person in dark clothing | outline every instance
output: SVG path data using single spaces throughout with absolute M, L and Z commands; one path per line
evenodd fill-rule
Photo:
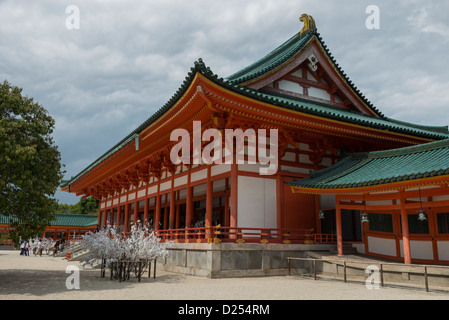
M 57 254 L 59 246 L 59 240 L 57 240 L 54 245 L 53 250 L 53 256 L 55 256 Z

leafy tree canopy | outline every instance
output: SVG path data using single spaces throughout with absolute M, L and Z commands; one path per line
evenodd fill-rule
M 99 203 L 99 201 L 92 197 L 88 197 L 88 198 L 81 199 L 78 203 L 72 205 L 66 204 L 57 204 L 55 209 L 55 213 L 63 213 L 86 214 L 91 214 L 98 213 Z
M 0 84 L 0 212 L 5 215 L 16 217 L 21 229 L 40 231 L 51 221 L 56 201 L 52 199 L 63 176 L 60 154 L 51 136 L 54 128 L 55 122 L 44 108 L 30 98 L 22 95 L 22 89 L 12 85 L 5 81 Z

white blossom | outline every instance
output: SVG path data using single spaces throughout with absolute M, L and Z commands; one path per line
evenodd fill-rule
M 35 252 L 36 249 L 37 251 L 39 239 L 41 239 L 42 247 L 43 251 L 50 252 L 54 246 L 56 242 L 53 239 L 49 238 L 42 238 L 36 237 L 33 239 L 30 238 L 28 242 L 30 251 Z
M 108 221 L 107 225 L 95 233 L 89 232 L 82 236 L 84 244 L 89 251 L 82 261 L 87 262 L 97 259 L 106 261 L 106 268 L 111 268 L 112 263 L 125 260 L 142 261 L 147 261 L 167 256 L 168 252 L 167 248 L 172 242 L 161 242 L 154 231 L 150 231 L 147 227 L 139 222 L 131 226 L 131 231 L 129 236 L 125 237 L 120 233 L 115 225 L 111 226 Z

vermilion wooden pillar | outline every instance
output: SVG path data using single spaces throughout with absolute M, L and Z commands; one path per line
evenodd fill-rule
M 191 223 L 193 208 L 193 202 L 192 197 L 193 199 L 193 194 L 191 186 L 191 166 L 189 166 L 189 171 L 187 177 L 187 186 L 186 205 L 186 223 L 185 221 L 186 228 L 190 228 L 191 227 Z
M 337 251 L 338 255 L 343 255 L 343 249 L 342 230 L 342 221 L 340 204 L 340 200 L 337 196 L 336 201 L 336 223 L 337 243 Z
M 109 224 L 112 226 L 114 223 L 114 208 L 113 204 L 114 200 L 114 198 L 112 195 L 111 200 L 110 213 L 110 217 Z
M 174 229 L 175 227 L 175 202 L 174 185 L 174 180 L 175 172 L 173 169 L 171 172 L 172 175 L 171 178 L 171 184 L 170 203 L 169 223 L 169 229 Z
M 164 230 L 168 229 L 169 225 L 169 209 L 167 205 L 167 198 L 168 194 L 165 194 L 164 212 L 164 223 L 163 228 Z
M 135 199 L 134 206 L 133 223 L 136 224 L 138 219 L 139 202 L 140 201 L 136 200 Z M 136 191 L 136 195 L 137 197 L 137 193 Z
M 120 227 L 121 219 L 121 208 L 120 201 L 119 199 L 119 204 L 117 208 L 117 212 L 116 223 L 117 227 Z
M 175 222 L 176 220 L 175 227 L 177 229 L 181 228 L 180 227 L 180 204 L 178 203 L 176 203 L 176 209 L 175 213 L 176 217 Z M 178 195 L 180 193 L 174 192 Z M 176 199 L 177 201 L 180 199 Z
M 408 219 L 405 204 L 406 201 L 405 196 L 403 191 L 401 189 L 400 193 L 401 211 L 402 233 L 404 259 L 404 263 L 407 264 L 411 264 L 411 258 L 410 243 L 409 236 Z
M 284 189 L 283 177 L 279 172 L 276 176 L 276 207 L 277 225 L 277 229 L 282 229 L 284 228 L 283 221 L 285 220 L 283 216 L 283 187 Z
M 237 217 L 238 203 L 238 165 L 236 162 L 236 158 L 234 154 L 234 160 L 232 164 L 231 165 L 231 187 L 230 194 L 231 192 L 230 219 L 230 227 L 237 227 L 237 221 L 238 215 Z M 237 236 L 232 234 L 231 233 L 231 238 L 235 238 Z
M 230 206 L 229 201 L 229 190 L 226 190 L 225 193 L 225 201 L 224 205 L 225 209 L 224 220 L 224 226 L 229 226 L 230 224 L 230 214 L 229 210 Z
M 129 203 L 126 203 L 125 206 L 125 213 L 124 230 L 126 232 L 128 232 L 129 228 Z
M 144 216 L 143 220 L 144 219 L 143 223 L 146 227 L 148 223 L 148 200 L 147 195 L 145 195 L 144 204 Z M 144 193 L 147 194 L 147 191 Z
M 213 215 L 212 217 L 213 201 L 213 183 L 211 180 L 211 167 L 209 164 L 207 167 L 207 180 L 206 201 L 206 209 L 205 226 L 212 226 L 212 221 Z
M 99 210 L 98 217 L 97 225 L 98 224 L 101 228 L 102 226 L 102 218 L 103 214 L 101 210 Z

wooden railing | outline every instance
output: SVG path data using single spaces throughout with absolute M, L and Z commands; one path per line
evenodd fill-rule
M 319 234 L 313 233 L 313 229 L 286 229 L 264 228 L 257 228 L 218 226 L 211 227 L 201 227 L 174 229 L 165 229 L 156 231 L 157 236 L 163 241 L 173 241 L 179 243 L 219 243 L 223 242 L 232 243 L 257 243 L 310 244 L 331 244 L 336 243 L 336 234 Z M 125 237 L 129 236 L 129 231 L 120 233 Z
M 0 245 L 14 245 L 14 243 L 12 239 L 0 239 Z
M 336 243 L 337 241 L 337 239 L 336 234 L 314 234 L 314 242 L 317 243 Z
M 282 243 L 286 244 L 291 243 L 316 243 L 312 229 L 284 229 L 262 228 L 223 227 L 221 226 L 214 226 L 210 227 L 202 227 L 178 229 L 159 230 L 157 233 L 162 241 L 171 241 L 187 243 L 218 243 L 223 242 L 246 243 Z

